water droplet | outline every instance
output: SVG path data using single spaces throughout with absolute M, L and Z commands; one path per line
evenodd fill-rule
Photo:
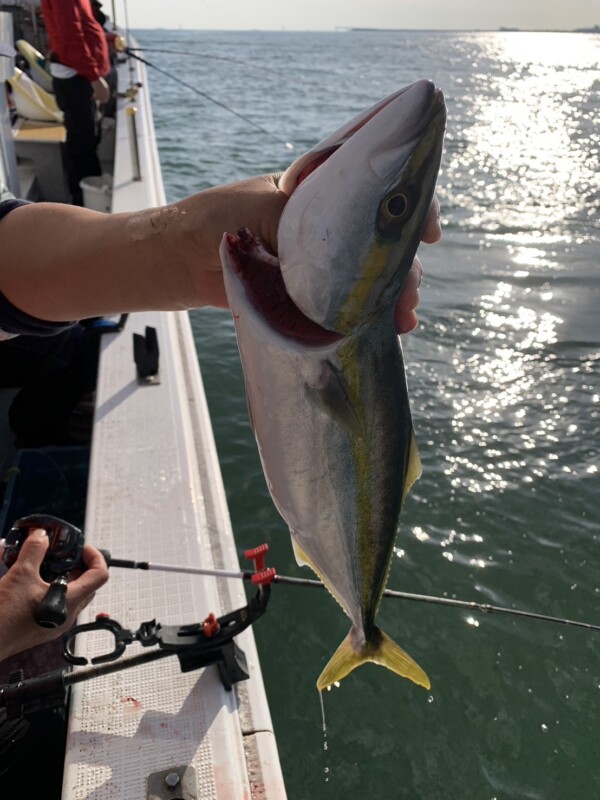
M 327 733 L 327 728 L 325 714 L 323 695 L 320 691 L 319 694 L 321 708 L 322 716 L 323 747 L 323 751 L 326 752 L 328 751 Z M 329 768 L 325 766 L 324 770 L 325 776 L 325 783 L 329 780 L 327 776 L 329 772 Z
M 428 696 L 427 701 L 428 703 L 432 703 L 434 702 L 434 698 L 431 694 L 430 696 Z
M 321 692 L 319 692 L 319 696 L 322 715 L 322 729 L 325 734 L 326 732 L 326 723 L 324 705 L 323 696 Z
M 547 733 L 549 729 L 547 725 L 545 724 L 541 724 L 540 729 L 543 733 Z

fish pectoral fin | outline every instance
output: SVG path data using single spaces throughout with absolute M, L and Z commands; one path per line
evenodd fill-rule
M 306 384 L 306 390 L 311 399 L 321 408 L 338 420 L 355 436 L 361 436 L 361 423 L 351 401 L 346 381 L 342 373 L 329 360 L 324 360 L 321 364 L 321 370 L 318 383 L 313 385 Z
M 408 493 L 415 482 L 421 475 L 422 471 L 422 467 L 417 444 L 414 432 L 412 432 L 410 444 L 408 450 L 404 484 L 403 490 L 402 503 L 406 500 Z
M 294 531 L 290 531 L 292 544 L 295 557 L 298 565 L 310 567 L 336 601 L 342 608 L 347 615 L 348 613 L 347 608 L 338 594 L 328 582 L 325 576 L 316 566 L 308 555 L 307 555 L 298 542 Z
M 299 566 L 308 566 L 312 568 L 316 572 L 315 568 L 308 557 L 304 552 L 298 542 L 295 533 L 291 530 L 291 540 L 294 554 L 296 561 Z
M 375 627 L 372 639 L 357 647 L 357 629 L 352 628 L 332 657 L 319 677 L 317 683 L 318 690 L 323 691 L 330 686 L 346 677 L 351 671 L 365 663 L 371 662 L 384 666 L 402 677 L 406 678 L 427 689 L 431 688 L 428 676 L 414 660 L 387 635 Z

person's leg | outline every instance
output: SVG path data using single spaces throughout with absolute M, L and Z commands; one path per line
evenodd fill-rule
M 67 79 L 54 78 L 53 82 L 57 104 L 64 114 L 64 122 L 67 134 L 66 145 L 66 161 L 67 175 L 73 203 L 77 205 L 83 205 L 83 195 L 79 183 L 84 177 L 101 175 L 101 166 L 96 152 L 97 138 L 95 119 L 95 105 L 91 84 L 80 75 Z

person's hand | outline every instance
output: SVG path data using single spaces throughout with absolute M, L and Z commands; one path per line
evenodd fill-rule
M 66 594 L 68 616 L 66 622 L 58 628 L 48 629 L 39 626 L 34 619 L 34 612 L 47 593 L 49 586 L 40 576 L 40 568 L 49 543 L 47 533 L 38 529 L 30 533 L 23 544 L 16 562 L 0 580 L 0 660 L 33 646 L 47 642 L 60 636 L 71 626 L 82 609 L 89 604 L 95 593 L 108 579 L 108 568 L 101 553 L 89 545 L 84 546 L 82 556 L 87 570 L 69 582 Z
M 191 233 L 189 237 L 191 245 L 188 269 L 195 286 L 194 293 L 199 299 L 198 305 L 208 305 L 224 308 L 228 306 L 223 280 L 219 249 L 223 232 L 234 232 L 243 227 L 249 228 L 271 251 L 277 253 L 277 231 L 281 214 L 288 198 L 278 187 L 279 175 L 270 174 L 248 179 L 237 183 L 211 188 L 176 204 L 179 214 L 184 213 L 189 221 L 184 225 Z M 416 308 L 419 301 L 419 288 L 422 276 L 422 265 L 416 257 L 397 307 L 396 320 L 398 333 L 408 333 L 417 326 Z M 436 243 L 441 237 L 439 202 L 435 197 L 432 202 L 422 237 L 425 243 Z M 161 224 L 157 219 L 156 226 Z
M 110 89 L 107 82 L 103 77 L 99 77 L 99 78 L 91 82 L 91 84 L 95 100 L 96 100 L 103 104 L 107 103 L 110 98 Z

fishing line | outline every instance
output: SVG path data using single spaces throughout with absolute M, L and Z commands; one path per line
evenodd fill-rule
M 384 597 L 460 608 L 487 614 L 494 613 L 515 616 L 522 618 L 559 624 L 596 631 L 600 631 L 600 626 L 589 623 L 511 608 L 497 606 L 489 604 L 399 591 L 387 589 L 382 593 Z M 130 560 L 115 559 L 106 552 L 108 566 L 115 567 L 202 575 L 226 578 L 236 578 L 251 581 L 256 573 L 248 571 L 232 571 L 217 569 L 199 568 L 148 562 L 138 562 Z M 326 588 L 323 583 L 317 580 L 280 575 L 276 574 L 273 579 L 273 583 L 321 589 Z
M 204 92 L 196 87 L 184 81 L 178 77 L 138 55 L 129 48 L 124 49 L 129 55 L 185 87 L 209 101 L 222 108 L 241 119 L 256 130 L 264 134 L 289 150 L 294 150 L 294 145 L 289 142 L 284 142 L 267 130 L 242 113 L 235 110 Z
M 177 55 L 225 61 L 249 67 L 259 71 L 268 72 L 280 78 L 280 73 L 276 70 L 266 67 L 258 65 L 255 63 L 212 54 L 208 54 L 190 51 L 186 51 L 148 47 L 131 47 L 129 51 L 142 52 L 150 52 Z

